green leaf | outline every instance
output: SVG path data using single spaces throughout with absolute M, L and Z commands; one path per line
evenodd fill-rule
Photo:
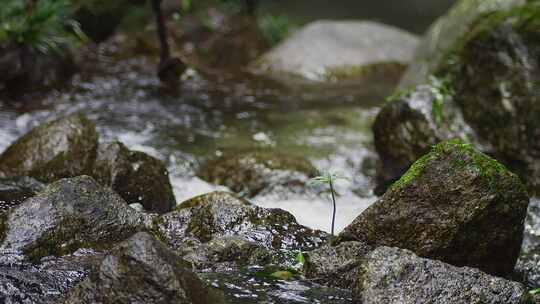
M 531 290 L 528 292 L 532 295 L 540 294 L 540 288 L 536 288 Z
M 300 251 L 297 255 L 296 259 L 298 263 L 299 264 L 304 265 L 305 261 L 305 258 L 302 252 Z

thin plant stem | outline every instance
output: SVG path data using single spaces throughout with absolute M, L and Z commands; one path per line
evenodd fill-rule
M 331 227 L 331 234 L 334 235 L 335 220 L 336 212 L 336 203 L 334 190 L 332 178 L 330 178 L 329 181 L 330 190 L 332 198 L 333 206 L 332 222 Z

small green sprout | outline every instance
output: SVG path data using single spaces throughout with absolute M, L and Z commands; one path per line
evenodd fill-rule
M 531 290 L 530 289 L 529 294 L 533 295 L 540 294 L 540 288 L 536 288 Z
M 335 227 L 336 205 L 336 192 L 334 187 L 336 180 L 341 179 L 347 179 L 340 175 L 330 172 L 325 172 L 319 176 L 315 177 L 310 180 L 310 185 L 328 185 L 333 205 L 332 221 L 331 228 L 331 234 L 334 235 Z

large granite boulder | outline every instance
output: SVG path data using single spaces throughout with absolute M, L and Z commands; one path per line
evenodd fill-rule
M 413 160 L 427 152 L 429 145 L 441 140 L 457 137 L 471 141 L 480 149 L 501 161 L 525 181 L 531 193 L 537 193 L 540 189 L 540 148 L 538 141 L 540 129 L 537 118 L 540 112 L 539 92 L 540 84 L 540 65 L 537 59 L 540 55 L 540 31 L 536 23 L 540 16 L 540 3 L 533 1 L 528 2 L 517 0 L 500 1 L 492 0 L 484 1 L 462 0 L 450 14 L 434 25 L 420 50 L 419 58 L 403 79 L 406 90 L 394 95 L 381 111 L 374 126 L 376 148 L 381 156 L 379 175 L 380 194 L 394 180 L 404 173 Z M 438 52 L 435 57 L 433 49 Z M 434 85 L 432 79 L 438 80 Z M 431 91 L 435 94 L 424 94 Z
M 160 213 L 164 213 L 170 211 L 176 204 L 167 169 L 162 161 L 146 154 L 146 153 L 135 151 L 131 151 L 120 142 L 115 141 L 109 143 L 101 144 L 98 149 L 97 156 L 92 172 L 92 176 L 100 183 L 111 188 L 130 204 L 135 203 L 140 203 L 146 211 Z
M 417 37 L 407 32 L 387 25 L 365 21 L 317 21 L 306 25 L 260 58 L 253 65 L 253 69 L 258 73 L 270 76 L 287 84 L 315 82 L 319 85 L 324 84 L 354 84 L 366 90 L 385 84 L 387 89 L 395 86 L 408 63 L 412 60 L 418 41 Z
M 82 303 L 112 303 L 141 304 L 146 303 L 161 304 L 174 303 L 197 304 L 215 304 L 224 303 L 221 293 L 207 286 L 191 270 L 191 266 L 154 237 L 147 233 L 142 232 L 134 235 L 130 238 L 116 246 L 111 252 L 106 255 L 100 265 L 93 270 L 88 277 L 70 292 L 63 303 L 69 304 Z
M 360 273 L 354 291 L 355 303 L 370 304 L 380 303 L 395 304 L 421 304 L 425 303 L 442 304 L 469 304 L 473 303 L 492 304 L 533 304 L 526 288 L 518 283 L 509 281 L 505 279 L 491 276 L 476 269 L 465 267 L 460 268 L 438 261 L 421 258 L 409 251 L 396 248 L 384 247 L 379 247 L 366 256 L 360 268 Z
M 303 158 L 277 152 L 264 150 L 244 151 L 235 153 L 230 152 L 206 162 L 198 171 L 197 175 L 202 179 L 211 183 L 222 185 L 241 195 L 249 198 L 261 194 L 265 194 L 277 192 L 285 196 L 291 193 L 296 193 L 305 191 L 307 182 L 318 173 L 315 167 L 307 160 Z
M 106 249 L 143 229 L 150 220 L 149 216 L 131 209 L 122 198 L 108 188 L 103 188 L 91 178 L 86 175 L 74 178 L 60 180 L 47 186 L 43 191 L 4 214 L 0 215 L 0 250 L 23 253 L 32 260 L 38 260 L 44 256 L 68 254 L 82 248 Z
M 499 275 L 509 274 L 513 269 L 519 253 L 523 236 L 524 222 L 529 200 L 525 188 L 517 176 L 493 159 L 473 149 L 470 145 L 455 140 L 438 144 L 427 154 L 420 159 L 377 201 L 356 218 L 338 237 L 340 241 L 352 240 L 361 241 L 373 246 L 390 246 L 408 249 L 423 257 L 433 258 L 458 266 L 468 266 L 478 268 L 488 273 Z
M 35 128 L 17 140 L 0 155 L 0 177 L 30 176 L 44 182 L 50 182 L 67 177 L 73 177 L 89 173 L 96 157 L 96 152 L 98 144 L 98 137 L 94 125 L 83 116 L 79 114 L 75 114 L 46 123 Z

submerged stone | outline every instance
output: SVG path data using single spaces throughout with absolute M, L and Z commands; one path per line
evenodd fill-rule
M 68 254 L 82 248 L 106 249 L 144 228 L 146 223 L 150 221 L 147 215 L 138 212 L 129 207 L 123 199 L 111 190 L 107 188 L 103 188 L 91 178 L 86 175 L 74 178 L 60 180 L 47 186 L 43 191 L 19 205 L 0 217 L 0 249 L 12 252 L 21 252 L 33 260 L 37 260 L 44 256 Z
M 131 151 L 120 142 L 115 141 L 109 143 L 101 144 L 98 149 L 97 156 L 92 172 L 92 176 L 100 183 L 111 188 L 130 204 L 139 203 L 143 206 L 146 211 L 160 213 L 164 213 L 170 211 L 176 204 L 167 169 L 162 161 L 146 154 L 146 153 L 135 151 Z
M 438 144 L 427 154 L 420 159 L 377 201 L 356 218 L 338 237 L 340 241 L 351 240 L 361 241 L 373 246 L 392 246 L 411 250 L 421 256 L 440 260 L 454 265 L 475 267 L 492 274 L 505 275 L 512 271 L 519 253 L 523 235 L 523 225 L 529 200 L 525 189 L 519 178 L 493 159 L 473 149 L 470 145 L 455 140 Z
M 114 248 L 104 258 L 100 265 L 94 269 L 90 275 L 70 292 L 63 303 L 67 304 L 82 303 L 144 303 L 163 304 L 174 303 L 197 304 L 214 304 L 225 303 L 223 296 L 220 292 L 210 288 L 191 271 L 191 266 L 150 234 L 142 232 L 134 235 Z
M 473 303 L 494 304 L 534 304 L 527 291 L 521 284 L 485 274 L 476 269 L 465 267 L 460 268 L 438 261 L 421 258 L 409 251 L 396 248 L 384 247 L 379 247 L 366 256 L 362 264 L 357 283 L 353 292 L 357 303 L 368 304 L 382 303 L 393 304 L 433 303 L 442 304 L 469 304 Z
M 287 84 L 316 81 L 314 83 L 347 83 L 361 86 L 368 83 L 375 84 L 386 82 L 391 87 L 396 84 L 401 74 L 413 56 L 418 40 L 414 35 L 402 30 L 387 25 L 371 22 L 361 21 L 317 21 L 306 25 L 256 61 L 253 68 L 259 73 L 271 76 Z M 372 82 L 376 78 L 380 82 Z
M 98 136 L 93 124 L 80 114 L 76 114 L 45 123 L 33 129 L 10 146 L 0 155 L 0 177 L 30 176 L 44 182 L 52 182 L 62 178 L 73 177 L 89 173 L 96 156 Z
M 304 192 L 309 179 L 317 174 L 317 171 L 309 161 L 303 158 L 291 156 L 286 154 L 270 151 L 246 151 L 248 152 L 229 153 L 217 158 L 210 160 L 201 167 L 197 174 L 202 179 L 215 184 L 223 185 L 235 192 L 247 197 L 253 197 L 260 194 L 264 194 L 274 192 L 285 195 L 289 193 Z
M 298 224 L 292 214 L 280 209 L 267 209 L 256 206 L 227 192 L 213 192 L 189 200 L 178 206 L 174 211 L 156 218 L 154 222 L 154 229 L 157 235 L 173 249 L 181 250 L 187 242 L 195 242 L 205 243 L 217 238 L 233 236 L 269 249 L 306 250 L 316 248 L 327 238 L 327 234 L 321 231 L 313 230 Z

